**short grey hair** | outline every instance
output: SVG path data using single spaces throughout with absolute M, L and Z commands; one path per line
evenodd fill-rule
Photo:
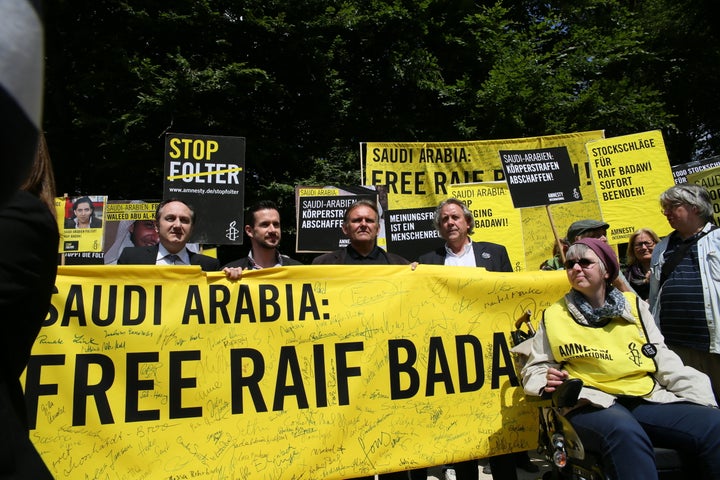
M 663 208 L 671 206 L 684 204 L 695 207 L 697 215 L 706 221 L 710 221 L 713 216 L 713 209 L 709 193 L 705 188 L 699 185 L 691 183 L 685 183 L 672 186 L 660 195 L 660 203 Z
M 434 226 L 439 232 L 441 219 L 440 220 L 441 211 L 444 206 L 449 204 L 453 204 L 459 206 L 462 210 L 466 221 L 468 225 L 468 235 L 473 234 L 474 230 L 474 218 L 472 213 L 465 204 L 461 201 L 455 198 L 448 198 L 440 203 L 436 209 L 433 221 Z

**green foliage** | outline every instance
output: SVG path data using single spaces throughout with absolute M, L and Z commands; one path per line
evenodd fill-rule
M 267 197 L 292 206 L 294 185 L 359 183 L 359 141 L 438 141 L 502 138 L 602 129 L 610 136 L 662 128 L 674 163 L 686 162 L 703 155 L 717 154 L 720 138 L 717 79 L 720 74 L 718 30 L 710 0 L 623 2 L 619 0 L 550 1 L 390 0 L 267 0 L 130 0 L 101 2 L 58 0 L 46 3 L 47 75 L 45 123 L 50 150 L 56 167 L 60 192 L 106 193 L 115 198 L 158 198 L 161 192 L 164 131 L 246 136 L 247 140 L 247 203 Z

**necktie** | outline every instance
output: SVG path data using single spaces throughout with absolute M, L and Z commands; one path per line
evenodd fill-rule
M 180 263 L 179 261 L 180 259 L 178 255 L 174 254 L 170 254 L 166 256 L 169 265 L 176 265 Z

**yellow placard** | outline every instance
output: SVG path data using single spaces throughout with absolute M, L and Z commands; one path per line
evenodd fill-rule
M 105 205 L 105 221 L 119 221 L 128 220 L 132 221 L 145 220 L 155 220 L 156 209 L 159 203 L 146 203 L 109 203 Z
M 610 225 L 607 233 L 608 243 L 615 244 L 626 242 L 632 233 L 639 228 L 651 228 L 661 237 L 670 233 L 671 228 L 660 210 L 659 195 L 674 184 L 673 176 L 661 132 L 656 130 L 642 133 L 611 138 L 587 143 L 587 149 L 602 215 L 602 219 Z
M 329 196 L 336 196 L 340 195 L 340 190 L 337 188 L 299 188 L 298 191 L 298 196 L 301 197 Z
M 709 193 L 713 207 L 713 217 L 716 225 L 720 225 L 720 167 L 715 167 L 710 169 L 688 174 L 687 176 L 688 182 L 695 183 L 703 186 Z

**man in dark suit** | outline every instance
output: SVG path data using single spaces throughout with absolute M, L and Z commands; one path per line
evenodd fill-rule
M 487 242 L 472 242 L 469 237 L 474 231 L 474 222 L 472 214 L 462 202 L 454 198 L 450 198 L 440 203 L 435 213 L 434 224 L 440 235 L 447 243 L 436 250 L 424 254 L 419 257 L 418 262 L 422 264 L 428 264 L 482 267 L 489 271 L 498 271 L 511 272 L 512 268 L 506 248 L 498 244 Z
M 489 271 L 513 272 L 506 248 L 496 243 L 472 241 L 469 237 L 474 231 L 474 218 L 467 206 L 458 199 L 450 198 L 440 203 L 435 212 L 434 224 L 440 235 L 447 242 L 442 247 L 422 255 L 418 259 L 418 263 L 455 266 L 482 267 Z M 532 464 L 526 453 L 522 452 L 517 454 L 501 455 L 489 458 L 493 478 L 507 480 L 517 479 L 516 465 L 529 471 L 539 471 L 538 467 Z M 457 480 L 477 480 L 479 472 L 477 459 L 458 463 L 453 466 Z
M 193 209 L 182 201 L 177 199 L 169 199 L 160 203 L 156 210 L 156 227 L 160 241 L 158 245 L 142 247 L 128 247 L 123 250 L 118 260 L 117 265 L 200 265 L 203 271 L 216 271 L 220 270 L 219 262 L 214 258 L 190 251 L 185 247 L 191 235 L 193 226 L 195 222 L 195 214 Z
M 270 201 L 260 201 L 249 209 L 246 215 L 244 230 L 250 239 L 251 247 L 248 255 L 225 265 L 222 270 L 233 268 L 246 269 L 259 269 L 280 266 L 302 265 L 300 262 L 280 253 L 278 249 L 281 238 L 280 214 L 274 202 Z

